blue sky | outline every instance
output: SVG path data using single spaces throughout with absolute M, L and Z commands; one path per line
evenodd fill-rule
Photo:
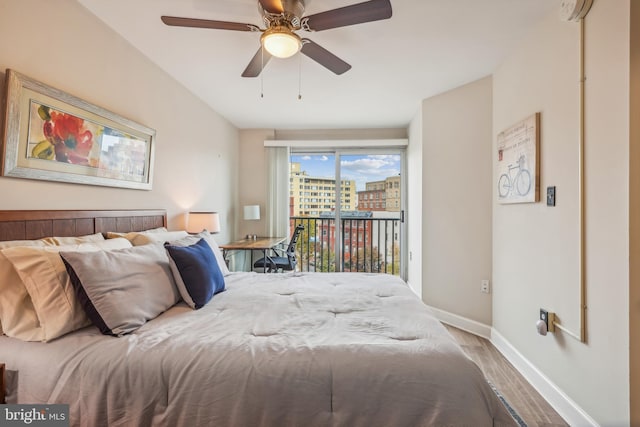
M 365 182 L 384 180 L 387 177 L 400 174 L 400 156 L 395 154 L 388 155 L 382 154 L 374 155 L 341 155 L 341 171 L 342 179 L 355 180 L 358 191 L 365 189 Z M 301 170 L 306 172 L 311 176 L 334 178 L 335 172 L 335 156 L 331 154 L 324 155 L 320 154 L 312 154 L 310 155 L 291 155 L 291 161 L 301 163 Z

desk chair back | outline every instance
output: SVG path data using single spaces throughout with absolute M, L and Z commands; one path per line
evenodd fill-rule
M 298 224 L 294 230 L 292 237 L 286 250 L 286 255 L 289 261 L 290 266 L 290 270 L 294 270 L 297 264 L 296 251 L 295 253 L 297 242 L 301 233 L 304 229 L 304 226 L 302 224 Z
M 286 250 L 273 248 L 274 255 L 269 255 L 256 261 L 253 265 L 254 269 L 259 270 L 260 269 L 270 272 L 291 271 L 295 270 L 297 263 L 297 259 L 295 250 L 300 234 L 304 228 L 300 223 L 295 229 Z

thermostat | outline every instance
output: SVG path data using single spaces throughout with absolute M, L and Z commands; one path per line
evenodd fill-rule
M 565 21 L 578 21 L 586 16 L 592 6 L 593 0 L 561 0 L 560 11 L 560 18 Z

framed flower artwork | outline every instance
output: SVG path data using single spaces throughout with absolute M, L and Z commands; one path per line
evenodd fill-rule
M 3 176 L 148 190 L 152 189 L 152 178 L 155 142 L 154 130 L 25 76 L 9 68 L 6 73 L 6 99 L 4 123 L 1 172 Z

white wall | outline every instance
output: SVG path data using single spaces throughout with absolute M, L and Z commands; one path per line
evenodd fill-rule
M 578 24 L 561 22 L 555 13 L 550 14 L 494 73 L 494 135 L 534 112 L 541 111 L 541 191 L 551 185 L 557 186 L 557 207 L 548 207 L 543 203 L 493 206 L 493 278 L 494 282 L 493 327 L 553 383 L 601 426 L 629 425 L 629 161 L 629 20 L 630 0 L 595 1 L 586 21 L 586 144 L 585 155 L 587 344 L 582 343 L 561 332 L 542 337 L 536 334 L 535 325 L 541 306 L 556 312 L 562 325 L 578 333 L 579 326 L 578 199 Z
M 491 295 L 480 291 L 481 280 L 491 278 L 491 207 L 492 171 L 491 167 L 492 149 L 492 78 L 488 77 L 423 101 L 422 110 L 422 232 L 422 297 L 427 304 L 437 309 L 478 322 L 486 326 L 491 324 Z
M 267 172 L 267 159 L 264 144 L 264 140 L 273 140 L 275 131 L 266 129 L 240 130 L 240 140 L 239 149 L 241 161 L 239 167 L 239 198 L 237 222 L 237 233 L 238 238 L 247 234 L 256 234 L 262 236 L 266 236 L 268 224 L 266 218 L 267 188 L 268 179 Z M 244 221 L 242 208 L 246 205 L 256 205 L 260 205 L 261 217 L 260 221 Z
M 75 1 L 11 0 L 0 3 L 0 70 L 10 68 L 106 109 L 152 128 L 157 131 L 153 191 L 131 190 L 0 177 L 0 209 L 106 209 L 167 208 L 170 228 L 184 228 L 184 213 L 190 209 L 218 210 L 221 214 L 223 232 L 216 237 L 224 242 L 232 233 L 232 216 L 237 192 L 236 175 L 238 130 L 162 71 Z
M 630 232 L 630 272 L 629 295 L 629 316 L 630 350 L 629 354 L 630 370 L 630 377 L 631 426 L 640 425 L 640 361 L 640 322 L 640 123 L 637 119 L 640 115 L 640 2 L 631 2 L 631 19 L 630 24 L 631 30 L 630 37 L 631 43 L 630 108 L 630 185 L 629 192 L 630 212 L 629 216 Z
M 422 109 L 420 109 L 412 120 L 408 130 L 409 142 L 406 153 L 407 161 L 407 213 L 405 217 L 408 229 L 407 238 L 407 254 L 408 258 L 407 269 L 407 282 L 418 296 L 422 297 L 423 272 L 422 267 L 422 248 L 423 240 L 422 223 L 423 219 L 422 204 L 423 170 L 422 163 L 423 153 L 423 134 Z

